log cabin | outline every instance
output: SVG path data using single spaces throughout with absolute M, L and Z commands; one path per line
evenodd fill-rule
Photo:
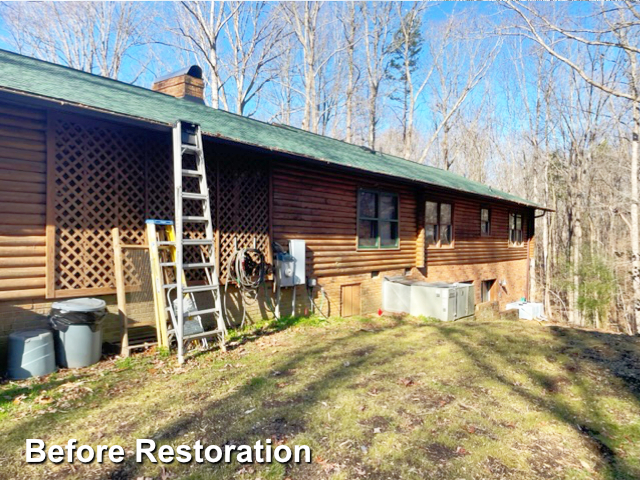
M 145 219 L 173 217 L 171 126 L 178 120 L 187 120 L 202 126 L 221 280 L 225 278 L 226 261 L 235 247 L 255 244 L 271 259 L 273 241 L 285 246 L 290 239 L 306 240 L 306 273 L 322 287 L 325 313 L 345 316 L 375 313 L 381 307 L 381 282 L 387 275 L 406 275 L 427 281 L 474 282 L 476 304 L 493 300 L 503 309 L 507 302 L 529 297 L 531 266 L 534 248 L 534 217 L 548 208 L 445 171 L 288 126 L 269 124 L 207 107 L 203 100 L 204 86 L 200 68 L 192 67 L 160 79 L 151 90 L 0 50 L 0 338 L 3 343 L 9 332 L 43 325 L 54 300 L 85 296 L 104 298 L 115 313 L 115 288 L 111 227 L 118 226 L 126 243 L 145 243 Z M 106 331 L 106 339 L 119 336 L 115 317 Z M 259 301 L 248 313 L 255 317 L 267 314 Z M 302 297 L 297 307 L 306 312 L 310 303 Z

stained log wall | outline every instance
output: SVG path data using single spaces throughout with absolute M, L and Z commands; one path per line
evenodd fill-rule
M 526 295 L 527 252 L 533 256 L 533 240 L 529 241 L 529 248 L 508 246 L 508 216 L 510 212 L 523 213 L 524 238 L 532 237 L 527 219 L 534 211 L 512 207 L 502 202 L 485 202 L 476 198 L 365 175 L 274 157 L 229 146 L 223 148 L 209 145 L 208 161 L 226 160 L 242 172 L 210 169 L 210 184 L 216 193 L 211 206 L 221 206 L 215 217 L 220 251 L 228 255 L 236 235 L 241 246 L 250 246 L 255 237 L 260 247 L 268 251 L 271 238 L 285 247 L 289 239 L 299 238 L 307 241 L 307 266 L 309 274 L 319 278 L 330 298 L 327 307 L 334 315 L 340 312 L 341 290 L 343 285 L 360 285 L 361 313 L 371 313 L 380 306 L 382 277 L 390 274 L 399 275 L 412 268 L 429 281 L 439 280 L 456 281 L 509 277 L 509 287 L 500 300 L 505 302 Z M 47 243 L 47 206 L 53 219 L 58 213 L 55 200 L 47 204 L 47 178 L 56 178 L 55 163 L 47 167 L 47 153 L 60 152 L 64 146 L 56 145 L 55 129 L 61 129 L 60 117 L 35 108 L 0 101 L 0 312 L 9 312 L 10 322 L 0 318 L 0 337 L 13 330 L 43 321 L 50 302 L 45 300 L 47 256 L 55 257 L 56 241 Z M 357 190 L 362 187 L 398 193 L 399 199 L 400 244 L 398 249 L 358 251 L 357 246 Z M 140 175 L 148 189 L 127 204 L 136 205 L 137 209 L 120 209 L 117 222 L 141 224 L 144 218 L 166 215 L 172 206 L 172 198 L 151 198 L 150 193 L 171 187 L 171 175 L 151 176 L 146 166 Z M 452 202 L 454 218 L 454 248 L 427 248 L 424 244 L 424 203 L 426 199 Z M 491 209 L 491 235 L 480 236 L 480 210 L 483 206 Z M 157 161 L 166 146 L 147 141 L 143 148 Z M 74 187 L 72 182 L 64 185 L 49 183 L 50 192 Z M 117 180 L 125 195 L 132 195 L 130 183 Z M 69 296 L 84 293 L 99 295 L 99 291 L 78 290 L 60 295 Z M 51 262 L 52 279 L 61 272 Z M 62 293 L 64 285 L 55 283 L 52 287 Z M 110 244 L 104 244 L 104 253 L 108 259 Z M 107 283 L 102 293 L 113 292 Z M 166 184 L 157 184 L 158 179 L 167 180 Z M 239 216 L 234 211 L 246 212 Z M 264 309 L 255 314 L 264 315 Z
M 431 266 L 464 265 L 522 260 L 527 258 L 527 240 L 533 232 L 529 232 L 529 223 L 527 219 L 530 214 L 528 209 L 494 201 L 484 201 L 477 198 L 448 194 L 436 189 L 430 189 L 423 192 L 424 200 L 449 203 L 453 204 L 453 245 L 444 247 L 426 246 L 425 253 L 427 269 Z M 523 244 L 519 246 L 509 245 L 509 213 L 518 213 L 523 215 Z M 480 212 L 481 208 L 488 208 L 490 212 L 490 234 L 485 236 L 481 235 Z
M 45 292 L 45 262 L 46 250 L 45 225 L 46 203 L 46 140 L 47 116 L 45 111 L 22 107 L 7 103 L 0 103 L 0 301 L 8 299 L 43 297 Z
M 285 247 L 289 239 L 305 239 L 307 248 L 307 272 L 313 276 L 324 277 L 360 274 L 375 271 L 409 268 L 415 265 L 417 228 L 416 209 L 416 192 L 413 187 L 360 175 L 354 175 L 277 161 L 273 165 L 273 212 L 272 216 L 274 240 Z M 398 249 L 357 250 L 357 190 L 362 187 L 397 193 L 399 198 L 400 243 Z

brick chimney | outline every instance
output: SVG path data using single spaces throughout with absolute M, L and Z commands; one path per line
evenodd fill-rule
M 199 103 L 204 103 L 204 83 L 202 77 L 202 69 L 198 66 L 194 65 L 160 77 L 156 79 L 152 86 L 152 90 L 160 92 L 179 98 L 184 98 Z

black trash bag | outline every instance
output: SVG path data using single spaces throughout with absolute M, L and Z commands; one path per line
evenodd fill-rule
M 89 312 L 69 311 L 52 308 L 49 317 L 49 323 L 53 329 L 63 332 L 67 331 L 70 325 L 86 325 L 90 327 L 93 332 L 95 332 L 99 330 L 107 312 L 104 310 Z

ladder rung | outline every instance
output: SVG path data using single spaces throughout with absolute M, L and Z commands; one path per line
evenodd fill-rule
M 189 144 L 181 144 L 181 146 L 183 153 L 186 152 L 195 153 L 199 153 L 200 149 L 195 145 Z
M 182 218 L 183 222 L 191 222 L 204 223 L 209 221 L 210 220 L 206 217 L 196 216 L 183 216 Z
M 202 177 L 202 176 L 201 172 L 197 170 L 183 169 L 182 170 L 182 174 L 183 176 L 194 177 Z
M 173 241 L 158 241 L 157 244 L 159 246 L 175 246 L 175 242 Z
M 219 286 L 205 285 L 199 285 L 195 286 L 191 286 L 183 287 L 183 290 L 182 288 L 183 293 L 195 293 L 213 291 L 219 288 L 217 287 Z
M 184 269 L 188 269 L 207 268 L 211 268 L 216 267 L 214 263 L 207 262 L 205 263 L 184 263 L 183 266 Z
M 219 309 L 215 308 L 208 308 L 210 309 L 195 310 L 187 312 L 185 312 L 185 317 L 192 317 L 205 314 L 213 313 L 217 313 Z M 165 311 L 169 312 L 171 311 L 171 307 L 165 307 Z
M 208 195 L 199 193 L 186 192 L 182 192 L 182 197 L 183 199 L 196 200 L 207 200 L 209 199 Z
M 183 245 L 212 245 L 214 241 L 215 240 L 209 239 L 183 239 Z
M 209 331 L 191 335 L 185 336 L 183 338 L 184 342 L 185 341 L 200 339 L 208 337 L 215 335 L 219 335 L 223 333 L 223 331 L 221 330 L 211 330 L 213 331 Z
M 187 316 L 194 316 L 212 313 L 217 313 L 219 309 L 215 308 L 209 308 L 207 309 L 197 310 L 188 312 Z
M 219 288 L 218 286 L 206 285 L 198 285 L 194 286 L 183 286 L 182 293 L 195 293 L 213 291 Z M 163 284 L 163 288 L 168 289 L 173 288 L 177 288 L 177 284 L 172 283 L 170 284 Z
M 207 262 L 205 263 L 183 263 L 183 269 L 188 269 L 207 268 L 211 268 L 216 267 L 214 263 Z M 162 267 L 175 267 L 177 263 L 173 262 L 163 262 L 159 264 Z

